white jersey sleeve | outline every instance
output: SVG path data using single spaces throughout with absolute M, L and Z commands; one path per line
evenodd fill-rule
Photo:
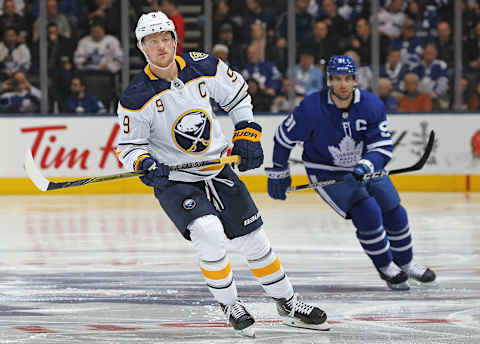
M 235 124 L 241 121 L 253 121 L 251 98 L 248 92 L 248 86 L 241 74 L 233 70 L 225 63 L 219 60 L 216 73 L 215 78 L 210 80 L 209 86 L 212 97 L 230 116 Z
M 133 111 L 125 108 L 119 103 L 117 111 L 119 120 L 120 132 L 117 149 L 118 158 L 128 170 L 135 170 L 135 165 L 138 158 L 142 155 L 150 153 L 149 145 L 150 125 L 151 127 L 149 116 L 150 108 L 148 105 L 143 109 L 139 111 Z

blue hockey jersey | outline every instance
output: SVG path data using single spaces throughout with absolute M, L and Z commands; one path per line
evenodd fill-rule
M 287 166 L 291 150 L 298 143 L 303 143 L 303 151 L 302 158 L 308 174 L 314 174 L 330 178 L 351 171 L 360 159 L 367 159 L 372 162 L 376 170 L 381 170 L 392 157 L 392 145 L 391 134 L 388 128 L 384 104 L 377 96 L 372 93 L 355 89 L 353 102 L 348 109 L 338 109 L 330 95 L 330 88 L 308 95 L 281 124 L 275 132 L 274 143 L 273 164 Z

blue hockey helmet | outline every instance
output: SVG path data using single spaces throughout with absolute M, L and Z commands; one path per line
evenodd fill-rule
M 329 79 L 332 75 L 342 74 L 353 75 L 356 79 L 356 68 L 354 60 L 350 56 L 342 55 L 331 56 L 327 68 L 327 75 Z

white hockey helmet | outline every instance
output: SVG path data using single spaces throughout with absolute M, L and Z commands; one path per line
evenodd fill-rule
M 142 14 L 137 23 L 135 31 L 136 37 L 139 44 L 141 45 L 144 37 L 151 34 L 159 32 L 173 32 L 175 43 L 179 42 L 173 21 L 168 18 L 162 11 L 158 11 L 156 12 L 151 12 L 146 14 Z

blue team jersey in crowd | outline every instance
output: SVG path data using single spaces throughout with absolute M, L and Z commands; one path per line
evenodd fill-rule
M 392 145 L 391 134 L 388 128 L 384 104 L 377 96 L 372 93 L 355 89 L 353 102 L 348 109 L 341 109 L 337 108 L 330 96 L 330 89 L 325 89 L 307 96 L 281 124 L 277 129 L 274 140 L 275 141 L 273 159 L 274 164 L 287 166 L 291 149 L 298 143 L 303 143 L 303 153 L 302 157 L 308 174 L 315 174 L 327 177 L 331 177 L 351 171 L 360 159 L 367 159 L 372 162 L 376 170 L 382 169 L 392 156 Z

